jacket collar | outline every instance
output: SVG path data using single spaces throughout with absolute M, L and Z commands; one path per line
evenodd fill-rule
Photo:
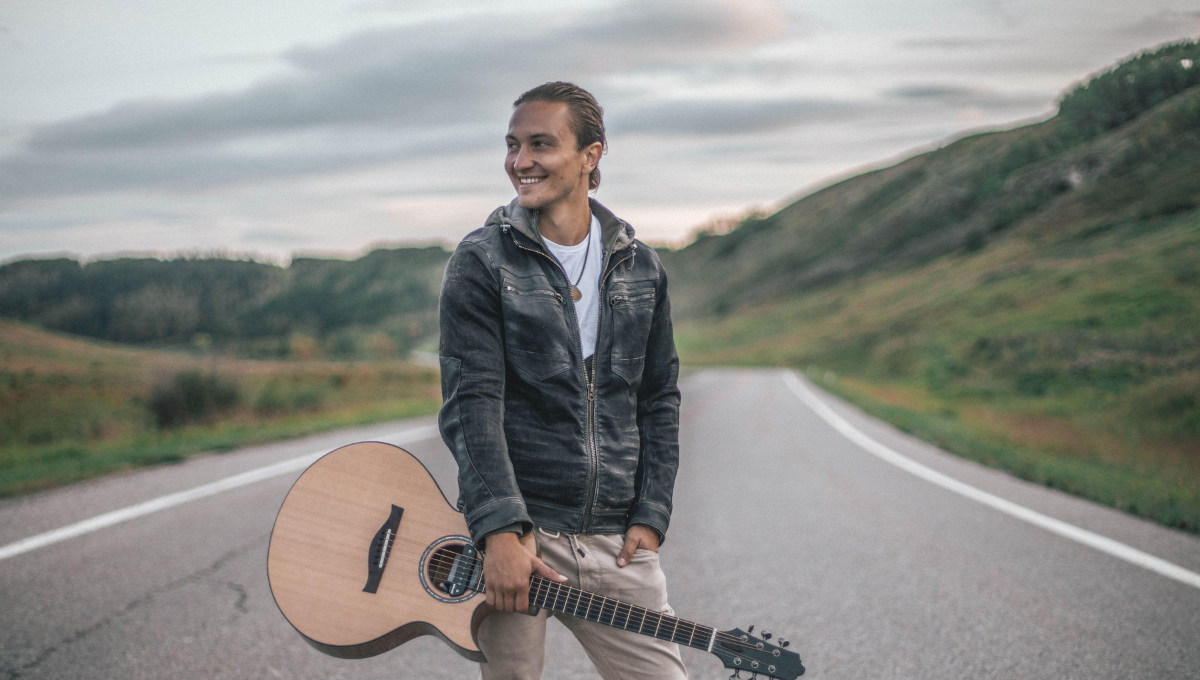
M 485 226 L 496 224 L 513 228 L 549 252 L 537 226 L 538 211 L 527 210 L 519 205 L 515 198 L 506 206 L 498 207 L 487 219 Z M 634 231 L 630 225 L 616 216 L 596 200 L 589 198 L 589 207 L 601 226 L 601 239 L 606 254 L 618 251 L 630 245 L 633 241 Z

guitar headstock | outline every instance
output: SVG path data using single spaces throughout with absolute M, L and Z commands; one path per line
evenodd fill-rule
M 780 639 L 778 644 L 769 643 L 772 634 L 764 632 L 759 638 L 751 634 L 754 627 L 750 626 L 747 631 L 736 629 L 718 632 L 714 641 L 711 652 L 720 658 L 726 667 L 734 671 L 732 678 L 746 679 L 761 675 L 780 680 L 793 680 L 804 673 L 805 669 L 798 654 L 785 649 L 789 643 Z M 742 670 L 751 675 L 741 676 Z

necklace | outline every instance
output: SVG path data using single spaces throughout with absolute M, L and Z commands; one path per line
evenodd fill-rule
M 589 260 L 591 239 L 590 223 L 587 235 L 587 244 L 583 261 L 583 265 L 577 278 L 575 283 L 571 284 L 571 294 L 573 301 L 578 302 L 581 298 L 582 294 L 578 287 L 579 282 L 581 282 L 583 274 L 586 269 Z

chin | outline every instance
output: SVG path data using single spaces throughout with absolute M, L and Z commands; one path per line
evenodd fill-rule
M 519 192 L 517 198 L 519 206 L 527 210 L 538 210 L 545 206 L 549 201 L 546 196 L 540 194 L 540 192 L 532 192 L 529 194 L 522 195 Z

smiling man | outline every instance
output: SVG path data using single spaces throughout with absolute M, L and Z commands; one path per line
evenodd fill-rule
M 508 131 L 505 169 L 518 195 L 462 241 L 447 266 L 440 302 L 442 391 L 441 432 L 459 467 L 460 505 L 475 543 L 485 547 L 486 601 L 499 611 L 483 621 L 478 640 L 488 662 L 480 666 L 484 680 L 542 678 L 547 611 L 529 615 L 529 580 L 533 573 L 636 605 L 671 612 L 657 552 L 669 525 L 678 456 L 678 362 L 674 346 L 665 272 L 654 251 L 634 239 L 633 228 L 588 196 L 600 183 L 598 164 L 607 146 L 601 108 L 590 93 L 570 83 L 551 82 L 528 91 L 516 100 Z M 603 678 L 687 678 L 676 644 L 570 617 L 559 617 L 581 643 Z

